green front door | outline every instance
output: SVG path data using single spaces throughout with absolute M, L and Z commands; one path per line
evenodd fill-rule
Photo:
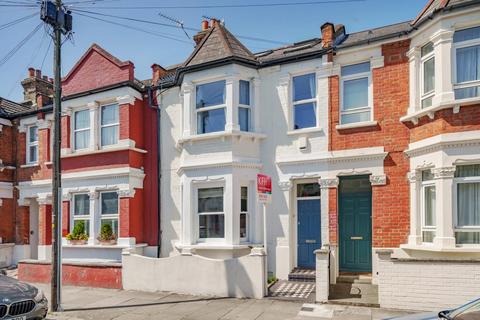
M 372 220 L 371 216 L 372 208 L 372 198 L 371 187 L 368 176 L 341 177 L 339 192 L 339 233 L 340 271 L 357 272 L 371 272 L 372 256 L 372 247 L 371 238 Z

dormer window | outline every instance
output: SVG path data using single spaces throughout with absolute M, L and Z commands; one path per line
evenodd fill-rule
M 480 27 L 476 27 L 457 31 L 456 31 L 453 38 L 454 46 L 454 59 L 456 60 L 454 64 L 456 69 L 455 76 L 455 99 L 461 99 L 472 98 L 480 96 Z
M 315 73 L 293 77 L 293 114 L 294 128 L 295 130 L 309 128 L 317 126 L 317 101 L 316 84 Z
M 430 42 L 421 48 L 421 69 L 422 87 L 421 94 L 422 92 L 421 103 L 421 107 L 426 108 L 432 106 L 432 100 L 435 93 L 435 63 L 434 50 L 433 43 Z
M 225 102 L 226 98 L 226 81 L 222 80 L 196 86 L 196 103 L 197 125 L 197 134 L 202 134 L 214 132 L 224 131 L 226 122 L 225 111 L 226 106 Z
M 241 131 L 251 131 L 251 122 L 250 99 L 250 81 L 240 80 L 239 83 L 239 105 L 238 110 L 239 126 Z

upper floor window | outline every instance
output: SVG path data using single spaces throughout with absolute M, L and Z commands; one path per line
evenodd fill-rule
M 457 166 L 455 173 L 456 195 L 456 222 L 455 233 L 457 244 L 480 244 L 480 164 L 470 165 Z
M 218 238 L 225 238 L 224 217 L 224 187 L 216 187 L 214 188 L 204 188 L 198 189 L 198 204 L 199 226 L 199 239 Z
M 251 114 L 250 105 L 251 107 L 250 98 L 250 81 L 240 80 L 239 83 L 239 100 L 238 115 L 240 130 L 243 131 L 251 131 Z
M 74 113 L 74 123 L 73 127 L 74 129 L 73 144 L 75 150 L 87 149 L 90 145 L 90 110 L 87 109 L 85 110 L 78 111 Z
M 433 175 L 430 170 L 422 171 L 422 192 L 421 196 L 422 208 L 422 241 L 426 243 L 432 243 L 436 233 L 436 194 L 435 181 Z
M 454 52 L 456 73 L 455 71 L 456 79 L 454 89 L 455 87 L 455 99 L 462 99 L 480 96 L 480 27 L 477 27 L 456 31 L 453 38 L 455 54 Z
M 226 103 L 225 105 L 226 95 L 226 81 L 223 80 L 210 83 L 199 85 L 196 86 L 196 103 L 197 125 L 197 134 L 202 134 L 206 133 L 224 131 L 226 122 L 225 113 Z
M 29 164 L 33 164 L 38 162 L 38 127 L 36 126 L 30 126 L 29 128 L 28 126 L 27 137 L 27 163 Z
M 317 103 L 316 82 L 315 73 L 293 77 L 293 116 L 294 128 L 295 130 L 300 129 L 315 127 L 317 126 L 316 116 L 317 110 Z
M 370 102 L 370 91 L 369 89 L 371 81 L 370 62 L 363 63 L 341 67 L 341 88 L 342 92 L 341 97 L 341 124 L 345 124 L 368 121 L 372 120 L 372 112 Z
M 433 43 L 430 42 L 421 48 L 421 69 L 422 86 L 421 95 L 422 93 L 421 102 L 421 107 L 424 108 L 432 106 L 432 100 L 435 93 L 435 61 Z
M 101 146 L 113 145 L 118 143 L 119 135 L 119 106 L 116 104 L 112 105 L 101 106 Z

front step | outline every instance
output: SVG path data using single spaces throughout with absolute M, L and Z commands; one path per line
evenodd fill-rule
M 337 277 L 337 283 L 359 283 L 370 284 L 372 283 L 372 279 L 371 275 L 347 275 L 349 274 L 342 275 L 342 274 Z
M 371 276 L 367 275 L 340 275 L 337 279 L 337 283 L 333 285 L 330 285 L 330 295 L 329 300 L 332 302 L 344 304 L 358 305 L 377 306 L 378 304 L 378 286 L 372 284 Z
M 308 282 L 315 282 L 316 278 L 314 269 L 308 269 L 296 268 L 290 273 L 289 274 L 288 279 L 289 281 Z

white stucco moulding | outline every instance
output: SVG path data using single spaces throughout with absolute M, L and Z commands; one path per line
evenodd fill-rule
M 387 181 L 387 179 L 386 175 L 370 175 L 369 178 L 370 181 L 372 186 L 381 186 L 386 185 Z
M 412 157 L 433 152 L 439 150 L 447 148 L 456 148 L 464 146 L 473 146 L 480 145 L 480 130 L 476 130 L 472 131 L 460 132 L 441 134 L 412 143 L 409 144 L 408 148 L 405 152 L 406 156 Z
M 288 191 L 292 189 L 293 185 L 290 179 L 286 181 L 279 181 L 278 184 L 281 191 Z
M 339 178 L 337 177 L 338 178 L 333 178 L 319 179 L 318 182 L 320 186 L 321 189 L 336 188 L 338 187 L 339 183 Z
M 116 100 L 119 105 L 126 105 L 126 104 L 130 105 L 134 105 L 136 98 L 135 96 L 129 95 L 124 95 L 126 96 L 121 96 L 116 98 Z

